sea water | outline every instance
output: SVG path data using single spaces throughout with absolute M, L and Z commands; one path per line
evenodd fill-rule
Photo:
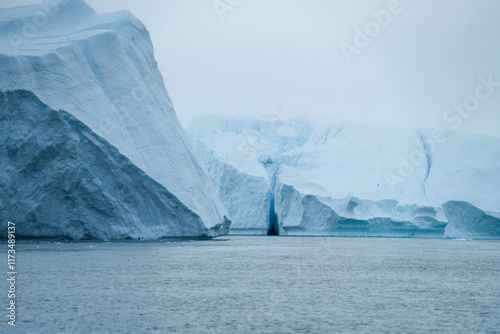
M 16 245 L 17 263 L 16 302 L 16 328 L 7 325 L 7 280 L 0 284 L 4 314 L 0 326 L 1 333 L 316 333 L 500 333 L 500 241 L 443 240 L 433 239 L 255 237 L 230 236 L 208 240 L 164 240 L 156 242 L 79 242 L 48 240 L 18 241 Z

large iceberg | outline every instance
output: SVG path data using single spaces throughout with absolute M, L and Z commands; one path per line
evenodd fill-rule
M 264 122 L 260 119 L 243 119 L 215 116 L 197 117 L 187 129 L 222 198 L 234 220 L 235 225 L 252 222 L 260 224 L 262 218 L 255 214 L 249 217 L 239 213 L 243 208 L 252 207 L 256 209 L 264 203 L 269 204 L 268 228 L 282 235 L 349 236 L 418 236 L 484 238 L 500 238 L 500 139 L 496 137 L 464 134 L 441 130 L 412 129 L 386 125 L 343 123 L 321 120 L 289 119 L 285 121 Z M 247 191 L 250 186 L 249 169 L 258 170 L 260 164 L 260 175 L 268 175 L 270 200 L 265 202 L 256 193 L 264 193 L 266 189 Z M 218 175 L 214 179 L 213 166 L 222 163 L 237 168 L 238 172 L 227 178 L 228 169 L 217 167 Z M 225 198 L 237 199 L 239 205 L 235 207 L 226 202 Z M 226 185 L 236 181 L 233 187 Z M 263 187 L 266 182 L 258 181 Z
M 76 207 L 83 210 L 77 223 L 84 225 L 73 237 L 80 237 L 89 233 L 94 237 L 145 237 L 215 235 L 226 232 L 229 223 L 227 211 L 217 196 L 206 171 L 195 154 L 187 137 L 177 118 L 157 65 L 148 31 L 140 21 L 126 11 L 107 14 L 97 14 L 82 0 L 46 0 L 39 4 L 0 10 L 0 92 L 20 90 L 31 92 L 41 101 L 36 104 L 34 96 L 19 92 L 2 94 L 3 117 L 2 128 L 2 145 L 13 144 L 4 147 L 0 159 L 9 172 L 2 172 L 2 187 L 8 183 L 11 189 L 18 189 L 17 200 L 29 204 L 16 203 L 14 198 L 10 199 L 8 209 L 2 201 L 2 219 L 17 221 L 21 230 L 23 224 L 32 224 L 23 229 L 23 235 L 39 236 L 72 233 L 71 221 L 60 221 L 60 228 L 53 228 L 56 210 L 71 210 L 72 206 L 63 206 L 58 195 L 51 200 L 51 194 L 42 188 L 22 194 L 22 191 L 32 189 L 39 180 L 35 177 L 19 178 L 20 184 L 11 184 L 15 174 L 29 171 L 14 155 L 22 153 L 13 147 L 23 147 L 22 139 L 29 140 L 24 131 L 38 131 L 35 122 L 45 124 L 47 132 L 29 152 L 34 159 L 43 157 L 43 147 L 56 149 L 54 142 L 62 141 L 57 128 L 49 127 L 71 122 L 70 129 L 60 135 L 67 138 L 85 137 L 95 144 L 95 151 L 84 156 L 91 160 L 87 167 L 92 171 L 100 163 L 99 173 L 85 175 L 85 181 L 78 184 L 78 178 L 65 179 L 64 187 L 73 187 L 72 196 L 78 197 L 78 190 L 83 192 Z M 103 196 L 112 202 L 114 195 L 120 203 L 114 203 L 113 219 L 99 220 L 97 210 L 103 210 L 107 206 L 93 206 L 101 191 Z M 78 171 L 86 161 L 70 156 L 56 158 L 61 160 L 57 172 Z M 84 196 L 85 191 L 92 191 L 95 181 L 103 186 L 93 198 Z M 37 113 L 59 113 L 58 122 L 50 123 L 52 119 Z M 18 118 L 21 113 L 14 108 L 27 105 L 22 114 L 29 117 L 23 122 Z M 54 206 L 50 215 L 40 213 L 41 206 Z M 49 168 L 36 176 L 46 175 L 50 179 L 46 174 L 55 171 Z M 70 151 L 82 145 L 89 146 L 81 140 Z M 110 232 L 120 228 L 118 222 L 125 222 L 121 231 Z M 146 184 L 150 191 L 159 193 L 146 195 Z M 59 220 L 70 217 L 61 213 Z M 140 202 L 137 196 L 145 196 L 144 201 Z M 128 171 L 116 171 L 121 166 Z M 4 115 L 7 109 L 13 115 Z M 20 212 L 30 207 L 30 212 Z M 70 164 L 63 170 L 62 164 Z
M 26 91 L 0 93 L 0 128 L 7 130 L 0 133 L 0 160 L 2 193 L 0 197 L 1 218 L 5 221 L 15 216 L 17 236 L 44 237 L 64 236 L 75 239 L 101 238 L 110 239 L 128 238 L 141 239 L 150 239 L 166 236 L 213 236 L 226 232 L 227 226 L 221 224 L 208 228 L 200 218 L 168 190 L 146 174 L 115 148 L 72 115 L 62 110 L 56 111 L 43 104 L 33 93 Z

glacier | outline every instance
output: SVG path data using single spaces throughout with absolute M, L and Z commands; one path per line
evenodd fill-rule
M 280 235 L 333 236 L 438 237 L 465 238 L 500 238 L 500 158 L 500 138 L 489 136 L 466 134 L 438 129 L 414 129 L 385 125 L 339 122 L 326 119 L 300 118 L 282 119 L 273 115 L 254 117 L 228 117 L 212 115 L 194 118 L 187 130 L 200 157 L 207 167 L 218 192 L 232 217 L 234 226 L 253 228 L 258 225 L 261 231 L 262 220 L 266 218 L 269 229 Z M 265 211 L 258 211 L 263 205 L 269 208 L 269 214 Z M 262 180 L 267 173 L 269 183 Z M 268 191 L 270 200 L 262 196 Z M 253 213 L 242 211 L 252 207 Z M 256 182 L 257 171 L 261 178 Z M 259 192 L 254 187 L 263 187 Z
M 70 234 L 77 239 L 89 234 L 97 238 L 105 238 L 218 235 L 225 233 L 230 222 L 228 213 L 216 194 L 206 170 L 194 152 L 189 140 L 178 120 L 154 57 L 154 49 L 147 29 L 141 22 L 127 11 L 103 14 L 98 14 L 82 0 L 44 0 L 40 4 L 0 9 L 0 85 L 3 106 L 15 114 L 15 105 L 33 105 L 23 111 L 31 122 L 49 122 L 45 128 L 49 133 L 39 136 L 47 140 L 30 147 L 28 156 L 44 158 L 43 146 L 50 151 L 57 150 L 56 142 L 64 141 L 60 135 L 71 141 L 86 137 L 91 142 L 82 139 L 67 146 L 69 157 L 54 157 L 62 165 L 57 168 L 58 173 L 71 173 L 73 167 L 86 179 L 82 182 L 74 175 L 65 181 L 65 191 L 72 187 L 70 199 L 78 197 L 76 191 L 82 191 L 81 200 L 66 208 L 62 207 L 60 193 L 56 191 L 51 203 L 50 193 L 44 193 L 35 176 L 23 178 L 14 174 L 30 170 L 12 154 L 22 154 L 16 147 L 26 145 L 17 140 L 35 140 L 24 132 L 36 131 L 36 123 L 22 122 L 14 115 L 3 115 L 2 136 L 4 144 L 12 142 L 13 147 L 5 147 L 0 158 L 9 172 L 2 174 L 2 186 L 9 184 L 10 189 L 19 188 L 19 194 L 2 204 L 2 219 L 14 220 L 25 236 L 49 236 Z M 98 163 L 100 174 L 90 175 L 81 164 L 83 155 L 93 161 L 87 166 L 92 172 Z M 56 186 L 47 169 L 36 177 L 47 176 L 47 192 Z M 52 119 L 58 119 L 53 124 L 70 126 L 64 134 L 49 126 Z M 74 155 L 75 150 L 83 154 L 82 147 L 89 148 L 90 142 L 94 143 L 96 152 L 87 152 L 79 157 Z M 56 210 L 69 220 L 56 227 Z M 107 219 L 99 220 L 107 205 L 113 213 Z M 48 111 L 61 113 L 53 118 L 35 114 Z M 92 196 L 83 195 L 96 187 L 99 192 Z M 146 195 L 145 185 L 151 186 L 150 192 L 157 191 L 160 193 Z M 138 207 L 140 194 L 145 196 L 142 209 Z M 81 226 L 73 233 L 71 222 Z M 74 207 L 76 211 L 66 214 L 61 212 Z M 96 206 L 99 197 L 108 202 Z M 20 183 L 16 185 L 12 180 L 18 177 Z M 41 207 L 53 206 L 49 212 Z M 120 172 L 115 169 L 121 167 L 128 169 Z M 12 171 L 13 163 L 20 169 Z M 5 212 L 18 208 L 7 216 Z M 35 97 L 41 101 L 37 105 L 34 101 Z M 140 189 L 134 195 L 132 189 Z M 132 222 L 139 224 L 134 228 Z

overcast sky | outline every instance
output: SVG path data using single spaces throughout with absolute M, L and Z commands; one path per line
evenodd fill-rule
M 155 54 L 179 118 L 185 126 L 195 114 L 261 114 L 285 107 L 290 114 L 325 116 L 338 119 L 431 128 L 440 127 L 500 136 L 500 0 L 400 0 L 397 6 L 392 1 L 364 0 L 87 0 L 98 13 L 127 9 L 143 21 L 150 31 L 155 48 Z M 2 6 L 39 1 L 0 0 Z M 447 109 L 464 102 L 469 105 L 460 112 Z M 499 82 L 498 86 L 481 83 L 489 80 Z M 372 11 L 379 13 L 378 24 Z

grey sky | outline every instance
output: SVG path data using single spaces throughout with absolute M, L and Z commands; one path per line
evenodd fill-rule
M 486 98 L 481 98 L 476 110 L 474 94 L 481 82 L 477 78 L 492 75 L 494 81 L 500 82 L 500 2 L 495 0 L 419 0 L 402 0 L 386 27 L 372 25 L 372 37 L 368 46 L 359 49 L 359 54 L 353 54 L 349 64 L 339 45 L 344 42 L 354 46 L 355 28 L 365 29 L 365 25 L 375 20 L 370 12 L 391 9 L 390 1 L 314 0 L 219 0 L 223 3 L 236 3 L 232 11 L 225 12 L 223 22 L 214 7 L 214 0 L 86 0 L 96 11 L 103 12 L 127 9 L 143 21 L 151 33 L 159 66 L 165 76 L 166 85 L 181 121 L 185 126 L 194 114 L 260 114 L 284 107 L 292 114 L 325 116 L 338 119 L 403 125 L 414 127 L 456 127 L 459 131 L 500 135 L 500 85 Z M 445 111 L 465 99 L 473 105 L 469 118 L 450 111 L 447 117 L 461 117 L 461 123 L 442 120 Z M 0 6 L 38 1 L 0 0 Z M 479 92 L 487 93 L 486 87 Z

